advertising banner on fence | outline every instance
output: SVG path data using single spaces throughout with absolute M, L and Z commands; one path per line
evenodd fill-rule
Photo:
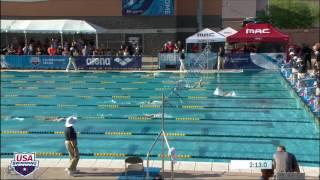
M 208 60 L 207 57 L 201 56 L 201 59 L 199 59 L 201 53 L 186 53 L 185 65 L 188 70 L 196 61 L 206 61 L 201 64 L 207 64 L 208 62 L 208 69 L 212 69 L 216 67 L 217 59 L 217 54 L 215 53 L 210 53 L 208 56 Z M 161 69 L 166 69 L 166 67 L 171 66 L 169 67 L 175 66 L 178 70 L 180 66 L 180 62 L 179 60 L 180 54 L 178 53 L 160 53 L 158 57 L 159 59 L 160 70 Z M 199 62 L 196 63 L 199 64 Z
M 228 54 L 225 60 L 225 68 L 232 69 L 266 69 L 275 70 L 279 69 L 279 65 L 285 61 L 285 53 L 231 53 L 233 54 Z
M 122 0 L 122 14 L 125 15 L 136 15 L 155 16 L 170 16 L 174 15 L 174 0 Z
M 68 57 L 64 56 L 38 56 L 26 55 L 22 56 L 10 55 L 6 55 L 8 56 L 4 56 L 1 60 L 1 67 L 4 68 L 8 68 L 29 69 L 65 69 L 67 65 L 68 59 Z
M 10 55 L 6 56 L 1 56 L 1 68 L 24 69 L 66 69 L 69 59 L 67 56 L 23 56 Z M 90 70 L 117 69 L 140 69 L 142 66 L 142 56 L 129 56 L 125 57 L 119 56 L 120 57 L 114 56 L 101 56 L 97 57 L 87 56 L 88 57 L 83 56 L 79 56 L 75 58 L 78 69 Z
M 91 70 L 94 69 L 100 70 L 107 69 L 127 69 L 138 68 L 138 69 L 142 67 L 142 57 L 140 56 L 108 56 L 90 57 L 78 56 L 76 60 L 76 64 L 79 69 Z

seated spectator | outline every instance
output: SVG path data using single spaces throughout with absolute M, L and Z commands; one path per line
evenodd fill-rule
M 63 50 L 61 45 L 59 45 L 57 49 L 56 55 L 62 55 L 62 52 Z
M 48 55 L 52 56 L 56 55 L 57 51 L 57 50 L 58 49 L 54 48 L 53 43 L 47 50 Z
M 24 55 L 28 55 L 28 46 L 26 44 L 22 49 Z
M 62 52 L 63 57 L 64 56 L 68 56 L 69 54 L 68 48 L 66 46 Z
M 106 55 L 108 56 L 112 56 L 112 50 L 109 48 L 107 48 L 106 51 Z
M 23 51 L 20 45 L 19 46 L 17 49 L 16 54 L 19 55 L 23 55 Z
M 298 58 L 297 63 L 298 77 L 299 80 L 304 78 L 305 76 L 306 70 L 307 72 L 306 67 L 306 65 L 301 58 Z
M 34 50 L 33 45 L 31 42 L 28 47 L 27 55 L 33 55 L 34 54 Z
M 283 146 L 281 145 L 277 147 L 277 151 L 273 156 L 273 168 L 275 171 L 275 173 L 288 172 L 300 172 L 298 163 L 294 155 L 290 153 L 286 152 L 286 148 Z
M 165 43 L 162 48 L 160 52 L 163 53 L 168 53 L 167 44 Z
M 173 53 L 174 49 L 174 43 L 173 45 L 172 41 L 168 41 L 168 44 L 167 42 L 166 47 L 169 53 Z
M 199 45 L 197 44 L 193 44 L 191 48 L 192 53 L 198 53 L 199 51 Z
M 179 49 L 178 45 L 177 44 L 176 42 L 174 45 L 174 50 L 173 48 L 174 53 L 176 53 L 180 52 Z
M 123 52 L 123 56 L 129 56 L 130 55 L 129 52 L 128 47 L 126 47 Z
M 42 48 L 38 47 L 36 49 L 36 55 L 41 55 L 42 54 L 41 49 Z
M 135 51 L 134 54 L 135 56 L 139 56 L 143 53 L 142 52 L 138 45 L 135 47 Z
M 179 50 L 179 52 L 183 51 L 181 50 L 185 48 L 183 46 L 181 42 L 181 41 L 177 41 L 177 46 Z
M 93 56 L 95 56 L 99 55 L 98 49 L 97 48 L 93 48 L 92 53 Z

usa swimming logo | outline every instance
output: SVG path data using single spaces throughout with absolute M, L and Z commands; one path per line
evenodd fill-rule
M 15 160 L 11 161 L 10 167 L 16 171 L 14 172 L 16 172 L 22 176 L 27 176 L 31 174 L 36 171 L 39 167 L 39 161 L 35 160 L 36 155 L 34 154 L 36 153 L 15 153 L 14 155 L 14 159 Z

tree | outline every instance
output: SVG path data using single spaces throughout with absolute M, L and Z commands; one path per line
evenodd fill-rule
M 316 18 L 315 15 L 312 14 L 312 10 L 309 5 L 305 2 L 300 0 L 272 0 L 270 4 L 269 10 L 269 14 L 264 13 L 260 13 L 260 14 L 256 16 L 259 21 L 270 22 L 274 25 L 280 28 L 308 28 L 312 26 Z

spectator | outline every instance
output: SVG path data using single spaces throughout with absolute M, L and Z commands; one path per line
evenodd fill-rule
M 168 41 L 168 44 L 167 42 L 166 47 L 169 53 L 173 53 L 174 49 L 174 43 L 173 45 L 172 41 Z
M 300 79 L 304 79 L 305 75 L 305 74 L 307 71 L 305 62 L 300 58 L 298 58 L 297 63 L 298 77 L 299 81 Z
M 316 59 L 316 62 L 319 63 L 320 63 L 320 45 L 317 46 L 316 44 L 313 48 Z
M 193 44 L 191 48 L 192 53 L 198 53 L 199 51 L 199 45 L 197 44 Z
M 76 61 L 76 57 L 80 54 L 79 53 L 76 47 L 74 45 L 70 48 L 69 61 L 69 62 L 66 69 L 66 73 L 67 71 L 68 73 L 71 63 L 76 71 L 77 69 L 77 67 L 75 61 Z
M 82 47 L 82 56 L 88 56 L 88 50 L 87 45 L 84 45 L 83 49 Z
M 308 65 L 308 61 L 311 68 L 312 65 L 311 62 L 312 49 L 310 49 L 308 45 L 304 44 L 302 44 L 301 56 L 303 60 L 305 65 L 306 65 L 307 68 Z
M 177 46 L 179 50 L 179 52 L 180 52 L 184 49 L 182 44 L 181 41 L 177 41 Z
M 57 39 L 53 38 L 51 40 L 51 44 L 53 48 L 57 49 L 58 45 L 58 43 Z M 48 54 L 50 55 L 49 52 Z
M 126 45 L 121 45 L 120 48 L 117 53 L 117 56 L 122 56 L 124 52 L 124 46 Z
M 134 55 L 137 56 L 141 56 L 142 53 L 141 50 L 138 45 L 135 47 L 135 51 Z
M 14 49 L 12 45 L 7 48 L 7 53 L 10 55 L 15 55 L 16 54 L 16 50 Z
M 165 43 L 162 48 L 160 52 L 163 53 L 168 53 L 167 44 Z
M 273 156 L 273 168 L 275 171 L 275 175 L 276 173 L 287 172 L 300 172 L 299 168 L 298 163 L 294 155 L 290 153 L 286 152 L 286 148 L 283 146 L 281 145 L 277 147 L 277 151 Z
M 174 45 L 174 50 L 173 48 L 174 53 L 176 53 L 180 52 L 179 49 L 178 45 L 177 44 L 176 42 Z
M 49 56 L 53 56 L 56 55 L 57 51 L 58 50 L 54 47 L 53 43 L 47 50 L 47 52 Z
M 123 56 L 129 56 L 129 51 L 128 47 L 126 47 L 123 52 Z
M 28 54 L 29 55 L 33 55 L 34 54 L 34 50 L 33 45 L 31 42 L 28 47 L 27 55 Z
M 20 45 L 19 45 L 17 49 L 17 50 L 16 54 L 19 55 L 23 55 L 23 51 Z
M 42 54 L 41 49 L 40 47 L 37 47 L 36 51 L 36 55 L 41 55 Z
M 56 55 L 62 55 L 62 52 L 63 50 L 61 45 L 59 45 L 57 49 Z
M 182 49 L 179 60 L 180 60 L 180 72 L 186 71 L 185 70 L 185 62 L 184 64 L 185 60 L 185 57 L 184 50 Z
M 65 47 L 62 52 L 63 57 L 64 56 L 68 56 L 69 54 L 68 48 L 66 47 Z
M 28 55 L 28 47 L 29 46 L 25 45 L 22 50 L 24 55 Z
M 93 56 L 95 56 L 99 55 L 98 49 L 97 48 L 93 48 L 92 53 Z
M 108 56 L 112 56 L 112 50 L 109 48 L 107 48 L 106 51 L 106 55 Z
M 217 70 L 220 70 L 220 68 L 223 69 L 224 67 L 224 61 L 225 55 L 225 51 L 223 47 L 219 47 L 218 55 Z

